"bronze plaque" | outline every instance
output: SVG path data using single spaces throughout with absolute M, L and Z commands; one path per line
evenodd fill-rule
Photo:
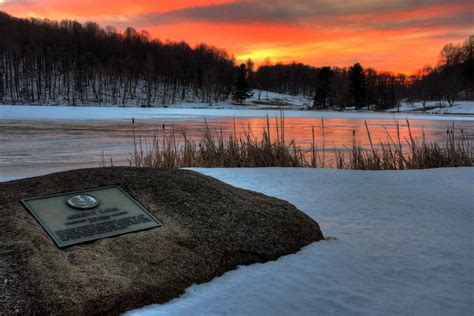
M 25 199 L 21 201 L 44 229 L 55 243 L 60 248 L 80 243 L 161 226 L 160 222 L 126 192 L 118 186 L 113 186 L 76 192 L 65 193 L 34 198 Z

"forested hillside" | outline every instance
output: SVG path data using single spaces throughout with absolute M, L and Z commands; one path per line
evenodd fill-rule
M 194 48 L 185 43 L 163 42 L 153 39 L 145 32 L 140 33 L 129 27 L 123 34 L 110 27 L 104 29 L 93 23 L 80 24 L 74 21 L 53 21 L 34 19 L 19 19 L 0 12 L 0 103 L 61 103 L 74 105 L 96 103 L 125 104 L 140 106 L 174 103 L 189 98 L 209 103 L 228 98 L 234 78 L 234 62 L 225 51 L 202 44 Z

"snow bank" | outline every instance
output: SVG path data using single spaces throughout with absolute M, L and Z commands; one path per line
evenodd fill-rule
M 474 114 L 474 101 L 459 101 L 455 102 L 454 106 L 450 107 L 446 102 L 441 103 L 441 106 L 438 101 L 427 101 L 425 105 L 427 109 L 424 113 L 431 114 L 461 114 L 470 115 Z M 398 110 L 402 112 L 419 112 L 423 111 L 423 106 L 421 102 L 417 102 L 411 103 L 403 102 L 400 106 L 400 108 L 394 108 L 387 111 L 388 112 L 397 112 Z
M 243 267 L 225 274 L 209 283 L 189 288 L 184 296 L 164 305 L 150 306 L 131 312 L 127 315 L 330 315 L 353 314 L 391 315 L 400 314 L 435 315 L 472 315 L 474 308 L 474 246 L 473 242 L 474 168 L 405 171 L 377 171 L 371 172 L 335 170 L 291 169 L 195 169 L 201 173 L 215 177 L 231 184 L 288 200 L 306 213 L 318 220 L 324 233 L 330 240 L 313 244 L 294 255 L 286 256 L 274 262 Z
M 188 119 L 220 117 L 249 117 L 256 118 L 269 116 L 270 117 L 280 116 L 280 110 L 222 109 L 157 108 L 94 107 L 52 106 L 29 106 L 7 105 L 0 105 L 0 120 L 101 120 L 116 121 L 136 119 L 141 120 L 177 120 L 184 121 Z M 407 119 L 414 120 L 473 120 L 473 116 L 438 115 L 395 113 L 367 112 L 360 113 L 356 112 L 318 111 L 298 111 L 288 110 L 284 112 L 286 117 L 297 118 L 343 118 L 388 119 L 403 120 Z

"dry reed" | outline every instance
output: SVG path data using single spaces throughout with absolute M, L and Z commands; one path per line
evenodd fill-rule
M 206 120 L 199 140 L 191 139 L 184 130 L 177 132 L 174 127 L 161 129 L 156 128 L 150 143 L 142 140 L 141 136 L 136 136 L 134 119 L 133 122 L 133 141 L 134 151 L 129 162 L 131 166 L 170 169 L 189 167 L 299 167 L 351 169 L 364 170 L 393 170 L 472 166 L 473 162 L 472 147 L 470 142 L 466 140 L 463 129 L 459 129 L 460 139 L 457 138 L 454 125 L 448 127 L 446 143 L 442 145 L 435 142 L 427 142 L 424 133 L 420 141 L 412 135 L 409 121 L 407 121 L 408 137 L 401 138 L 398 121 L 396 125 L 396 138 L 395 140 L 385 128 L 386 139 L 375 144 L 366 121 L 365 126 L 369 145 L 367 150 L 357 142 L 355 129 L 353 133 L 352 147 L 349 155 L 337 152 L 335 161 L 326 161 L 324 122 L 322 120 L 322 150 L 317 147 L 314 125 L 312 131 L 312 142 L 309 150 L 304 150 L 293 140 L 287 143 L 285 137 L 285 120 L 283 112 L 280 117 L 276 117 L 272 132 L 271 120 L 267 117 L 266 124 L 259 138 L 255 136 L 249 125 L 239 136 L 236 131 L 235 122 L 233 132 L 230 136 L 225 137 L 221 128 L 211 129 Z

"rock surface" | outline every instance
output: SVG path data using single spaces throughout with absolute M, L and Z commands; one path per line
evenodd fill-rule
M 165 302 L 180 295 L 192 284 L 206 282 L 240 265 L 273 260 L 283 255 L 294 253 L 307 244 L 324 238 L 316 222 L 287 202 L 253 192 L 232 187 L 217 180 L 191 171 L 180 170 L 172 171 L 120 167 L 116 168 L 82 169 L 4 183 L 0 183 L 0 281 L 2 285 L 0 292 L 0 314 L 48 314 L 67 315 L 116 314 L 148 304 Z M 99 240 L 59 250 L 43 229 L 20 203 L 20 199 L 112 185 L 119 185 L 136 199 L 163 223 L 162 227 Z

